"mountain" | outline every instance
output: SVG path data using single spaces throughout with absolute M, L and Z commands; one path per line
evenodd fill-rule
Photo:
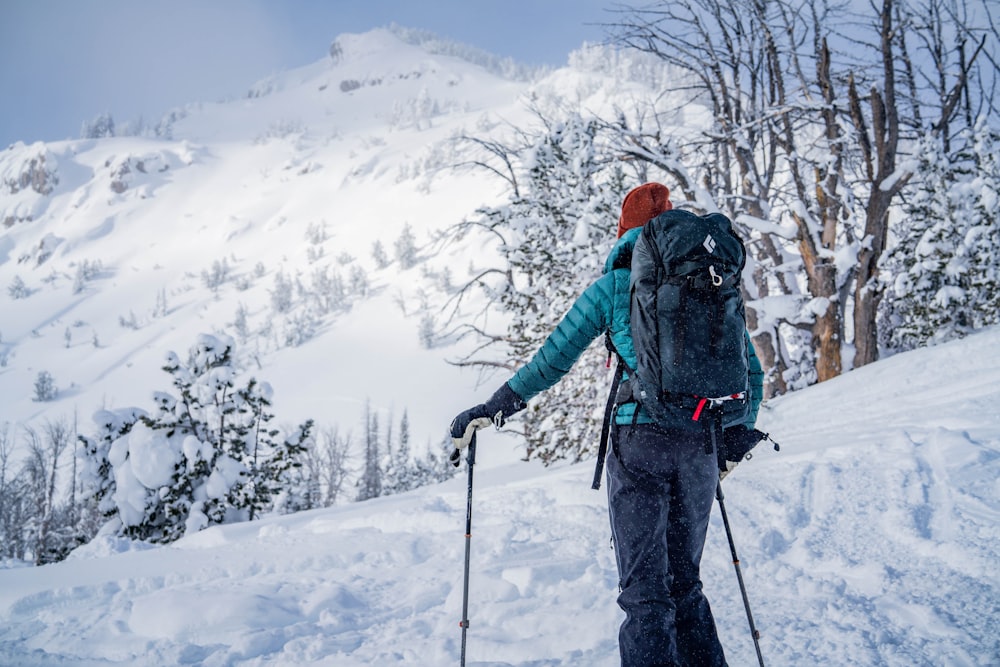
M 366 399 L 383 414 L 408 412 L 415 444 L 438 443 L 452 415 L 487 396 L 495 384 L 448 364 L 468 342 L 425 337 L 424 323 L 441 307 L 438 285 L 486 265 L 491 249 L 470 241 L 442 244 L 440 231 L 505 198 L 500 180 L 481 171 L 450 168 L 464 153 L 455 136 L 495 137 L 533 119 L 527 103 L 545 108 L 567 99 L 591 109 L 606 109 L 625 94 L 654 90 L 661 71 L 618 62 L 603 52 L 579 52 L 559 71 L 529 72 L 469 50 L 394 30 L 339 36 L 329 55 L 312 65 L 261 81 L 243 99 L 176 109 L 146 135 L 11 146 L 0 154 L 0 423 L 24 425 L 77 415 L 81 432 L 90 430 L 90 414 L 103 407 L 151 407 L 152 392 L 170 388 L 161 366 L 170 350 L 182 355 L 202 332 L 228 332 L 236 338 L 243 370 L 274 387 L 274 411 L 282 424 L 309 419 L 358 431 Z M 901 354 L 765 404 L 759 425 L 782 445 L 779 453 L 763 445 L 725 481 L 727 507 L 767 665 L 985 665 L 1000 662 L 998 551 L 1000 330 L 994 328 L 953 343 Z M 462 474 L 446 483 L 372 501 L 211 528 L 158 548 L 102 536 L 57 565 L 0 569 L 0 665 L 455 665 L 460 642 L 466 479 Z M 474 489 L 469 655 L 474 665 L 608 665 L 617 662 L 616 576 L 604 495 L 590 490 L 591 463 L 548 467 L 516 462 L 524 449 L 509 431 L 482 437 Z M 721 518 L 713 516 L 702 571 L 731 665 L 756 664 Z M 57 392 L 51 401 L 32 400 L 41 371 L 52 374 Z M 411 254 L 394 257 L 408 227 L 415 239 Z M 374 257 L 374 242 L 381 242 L 389 263 Z
M 416 442 L 440 438 L 451 415 L 467 401 L 476 379 L 443 363 L 454 350 L 425 348 L 420 339 L 421 315 L 430 311 L 425 293 L 442 270 L 462 277 L 483 249 L 452 248 L 440 255 L 435 235 L 502 196 L 500 185 L 482 172 L 451 170 L 457 134 L 485 131 L 526 114 L 520 98 L 532 84 L 516 67 L 469 61 L 434 42 L 404 41 L 405 31 L 378 30 L 362 35 L 341 35 L 320 62 L 261 81 L 242 99 L 172 110 L 149 136 L 14 145 L 0 153 L 0 301 L 0 423 L 26 424 L 78 414 L 82 431 L 99 407 L 147 406 L 152 391 L 163 388 L 168 378 L 159 369 L 168 350 L 183 355 L 201 332 L 236 334 L 246 371 L 273 384 L 278 419 L 357 426 L 366 398 L 379 410 L 408 410 Z M 416 257 L 413 267 L 379 266 L 373 258 L 373 244 L 381 243 L 389 259 L 405 227 L 411 229 Z M 42 370 L 53 376 L 57 393 L 52 401 L 34 401 L 33 384 Z M 302 288 L 281 313 L 274 310 L 279 281 Z M 240 309 L 246 336 L 233 333 Z
M 463 348 L 448 339 L 427 341 L 428 322 L 440 315 L 442 283 L 464 281 L 492 258 L 493 249 L 468 241 L 443 246 L 441 232 L 506 196 L 501 180 L 483 169 L 453 167 L 470 159 L 463 136 L 495 140 L 537 120 L 529 107 L 546 110 L 570 101 L 588 109 L 607 110 L 620 96 L 651 92 L 664 72 L 639 60 L 619 62 L 594 46 L 572 55 L 571 66 L 554 71 L 534 70 L 416 31 L 395 27 L 339 36 L 321 61 L 259 81 L 244 98 L 171 110 L 146 135 L 13 145 L 0 153 L 0 423 L 29 425 L 52 419 L 74 419 L 84 433 L 96 409 L 148 405 L 150 395 L 169 381 L 160 369 L 168 351 L 184 355 L 200 333 L 225 332 L 236 337 L 244 369 L 274 387 L 274 412 L 280 421 L 355 428 L 367 399 L 377 411 L 409 414 L 414 443 L 438 442 L 450 418 L 478 391 L 478 375 L 447 365 Z M 411 262 L 377 261 L 372 247 L 379 242 L 389 261 L 405 232 L 413 236 Z M 43 371 L 54 379 L 54 400 L 39 401 L 33 385 Z M 288 302 L 275 303 L 289 289 Z

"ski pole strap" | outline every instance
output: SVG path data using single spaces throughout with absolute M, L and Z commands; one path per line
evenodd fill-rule
M 624 371 L 625 365 L 619 358 L 616 368 L 605 411 L 593 482 L 592 489 L 596 490 L 600 489 L 609 440 L 611 423 L 617 395 Z
M 714 410 L 707 425 L 710 432 L 709 437 L 705 442 L 705 454 L 712 455 L 719 451 L 719 440 L 722 436 L 722 413 Z

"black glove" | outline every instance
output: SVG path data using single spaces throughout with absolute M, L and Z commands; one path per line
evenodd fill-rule
M 469 445 L 476 431 L 493 423 L 498 430 L 504 425 L 508 417 L 523 409 L 526 405 L 522 398 L 511 389 L 508 384 L 504 383 L 487 402 L 464 411 L 454 418 L 450 426 L 450 433 L 455 449 L 450 458 L 451 462 L 457 467 L 461 460 L 461 451 Z
M 717 460 L 720 472 L 720 480 L 730 473 L 749 453 L 759 442 L 768 436 L 765 432 L 742 425 L 737 425 L 724 430 L 721 444 L 717 451 Z

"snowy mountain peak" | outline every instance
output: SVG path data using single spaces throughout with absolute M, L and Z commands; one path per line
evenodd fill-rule
M 13 146 L 0 153 L 0 283 L 5 291 L 0 324 L 0 421 L 17 425 L 80 414 L 82 430 L 99 408 L 147 407 L 150 394 L 168 380 L 160 369 L 165 352 L 184 353 L 200 333 L 245 332 L 237 337 L 242 368 L 275 386 L 277 414 L 283 419 L 356 425 L 366 398 L 385 410 L 410 408 L 415 443 L 437 442 L 455 404 L 412 389 L 415 378 L 396 378 L 391 384 L 371 374 L 363 355 L 352 353 L 383 337 L 381 360 L 467 385 L 471 380 L 443 362 L 449 351 L 427 349 L 417 336 L 429 282 L 453 261 L 430 250 L 432 236 L 497 197 L 498 187 L 486 174 L 454 171 L 455 136 L 494 126 L 487 116 L 526 117 L 520 98 L 530 85 L 517 77 L 502 78 L 499 61 L 474 50 L 398 27 L 338 37 L 339 55 L 272 77 L 247 98 L 176 108 L 139 136 L 104 136 L 113 126 L 95 128 L 95 138 Z M 413 267 L 391 261 L 398 238 L 409 229 L 421 261 Z M 52 400 L 34 400 L 32 384 L 43 370 L 54 379 Z M 389 260 L 372 256 L 376 243 L 384 249 Z M 280 371 L 273 364 L 279 356 L 291 363 Z M 292 291 L 287 304 L 276 295 Z

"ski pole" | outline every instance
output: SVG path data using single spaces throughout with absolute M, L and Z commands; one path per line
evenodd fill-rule
M 717 485 L 717 490 L 716 494 L 728 540 L 735 569 L 738 580 L 741 593 L 756 651 L 760 667 L 764 667 L 764 663 L 759 642 L 760 634 L 755 625 L 751 611 L 747 594 L 728 518 L 724 503 L 724 497 L 721 486 L 721 479 Z
M 472 498 L 473 488 L 473 471 L 475 462 L 476 444 L 476 437 L 474 432 L 469 446 L 467 459 L 468 469 L 467 505 L 465 536 L 465 552 L 462 619 L 460 625 L 462 629 L 461 650 L 461 667 L 466 667 L 466 637 L 469 626 L 468 609 L 469 595 L 471 537 Z

